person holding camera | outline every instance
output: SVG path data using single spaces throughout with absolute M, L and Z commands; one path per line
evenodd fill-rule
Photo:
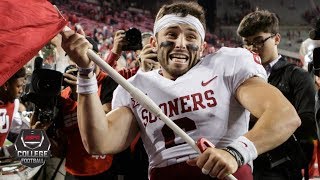
M 113 159 L 113 155 L 93 155 L 88 153 L 85 149 L 82 143 L 77 120 L 77 88 L 76 90 L 77 81 L 78 67 L 70 59 L 69 63 L 70 65 L 66 67 L 63 76 L 63 84 L 64 88 L 61 92 L 57 102 L 58 115 L 50 122 L 44 122 L 37 118 L 37 108 L 32 119 L 32 128 L 37 129 L 42 129 L 46 130 L 51 143 L 51 151 L 54 157 L 65 158 L 65 166 L 66 174 L 65 179 L 69 180 L 82 179 L 111 179 L 109 180 L 117 179 L 117 175 L 113 170 L 112 165 Z M 106 113 L 111 110 L 111 102 L 113 91 L 119 85 L 96 65 L 92 71 L 97 75 L 100 101 Z M 98 52 L 98 47 L 94 40 L 88 37 L 87 40 L 94 44 L 94 51 Z
M 146 154 L 145 150 L 141 141 L 140 135 L 137 135 L 135 139 L 128 148 L 121 152 L 114 155 L 114 159 L 113 164 L 116 171 L 124 176 L 124 179 L 133 179 L 148 180 L 148 158 Z M 106 60 L 109 65 L 116 68 L 118 58 L 121 56 L 123 49 L 137 49 L 137 46 L 133 45 L 128 47 L 128 43 L 126 36 L 127 31 L 123 30 L 117 30 L 115 33 L 113 47 L 111 51 Z M 136 50 L 141 56 L 140 61 L 145 62 L 149 60 L 148 57 L 156 57 L 156 53 L 150 52 L 150 45 L 148 45 L 150 36 L 142 36 L 142 40 L 143 50 Z M 135 75 L 140 70 L 145 72 L 151 70 L 145 67 L 140 65 L 133 68 L 122 68 L 117 72 L 127 79 Z M 127 47 L 123 48 L 125 45 Z
M 71 68 L 64 73 L 64 80 L 68 86 L 62 90 L 59 104 L 61 105 L 60 113 L 63 114 L 59 117 L 61 117 L 63 121 L 62 134 L 64 134 L 66 138 L 66 161 L 65 165 L 66 173 L 65 179 L 111 179 L 117 178 L 111 168 L 113 159 L 112 155 L 92 155 L 87 153 L 82 143 L 77 120 L 77 102 L 76 83 L 77 79 L 74 73 L 78 71 L 77 67 Z M 94 71 L 97 75 L 99 92 L 101 102 L 104 108 L 105 112 L 107 112 L 111 110 L 110 104 L 113 90 L 116 88 L 117 84 L 109 77 L 96 66 Z M 102 87 L 103 83 L 107 83 L 107 89 Z
M 140 46 L 133 46 L 133 48 L 136 52 L 138 54 L 138 58 L 137 60 L 139 64 L 133 68 L 127 69 L 129 68 L 123 68 L 118 71 L 118 73 L 125 77 L 127 79 L 136 74 L 139 69 L 145 72 L 160 68 L 160 65 L 157 59 L 157 53 L 152 50 L 150 43 L 150 37 L 153 35 L 149 32 L 145 32 L 141 34 L 141 41 L 142 49 L 140 49 Z M 115 32 L 114 41 L 114 45 L 118 44 L 116 45 L 118 46 L 113 46 L 113 47 L 110 53 L 105 61 L 111 66 L 116 69 L 117 61 L 116 61 L 121 55 L 123 50 L 122 46 L 123 47 L 127 47 L 123 49 L 128 49 L 130 49 L 130 45 L 128 48 L 128 41 L 126 37 L 126 32 L 128 31 L 123 30 L 119 30 Z
M 66 160 L 65 168 L 66 170 L 66 175 L 65 179 L 72 179 L 97 178 L 110 179 L 117 178 L 117 176 L 122 176 L 126 179 L 132 179 L 136 177 L 140 179 L 143 175 L 140 173 L 133 173 L 129 166 L 133 161 L 133 157 L 125 152 L 113 156 L 107 155 L 91 155 L 86 152 L 82 144 L 77 121 L 77 107 L 76 78 L 78 69 L 75 65 L 71 65 L 66 68 L 64 75 L 64 84 L 66 88 L 62 90 L 60 100 L 59 98 L 60 113 L 59 118 L 62 119 L 62 128 L 59 128 L 56 132 L 59 137 L 55 139 L 51 139 L 53 153 L 58 157 L 65 156 Z M 97 66 L 95 66 L 94 74 L 97 74 L 98 84 L 101 103 L 103 104 L 104 111 L 107 113 L 111 110 L 111 100 L 113 91 L 118 84 L 110 77 Z M 114 40 L 113 48 L 106 60 L 111 66 L 115 66 L 117 61 L 121 54 L 123 48 L 127 43 L 123 35 L 124 31 L 120 30 L 116 32 Z M 126 78 L 129 78 L 137 72 L 138 68 L 128 69 L 124 68 L 118 71 L 118 72 Z M 98 52 L 98 48 L 96 42 L 91 38 L 85 38 L 92 44 L 95 52 Z M 50 124 L 45 125 L 44 123 L 37 122 L 37 124 L 33 127 L 49 129 Z M 65 144 L 66 148 L 62 148 L 61 144 Z M 138 164 L 135 164 L 135 167 L 142 167 Z M 129 148 L 126 152 L 130 152 Z
M 112 110 L 106 116 L 99 101 L 95 77 L 84 71 L 92 67 L 92 63 L 87 54 L 87 50 L 92 47 L 83 37 L 72 31 L 62 32 L 63 40 L 62 46 L 69 56 L 73 57 L 78 66 L 82 68 L 82 74 L 78 76 L 78 117 L 81 135 L 85 147 L 88 152 L 100 154 L 121 152 L 129 146 L 139 132 L 149 157 L 149 176 L 151 180 L 195 179 L 202 180 L 214 177 L 222 179 L 232 173 L 237 179 L 252 179 L 251 169 L 249 163 L 260 154 L 272 149 L 284 142 L 299 126 L 301 122 L 295 110 L 288 100 L 275 88 L 266 82 L 266 74 L 257 57 L 246 49 L 238 48 L 222 48 L 217 52 L 200 59 L 200 55 L 204 48 L 205 28 L 204 10 L 197 2 L 177 2 L 162 6 L 156 17 L 154 28 L 154 35 L 151 40 L 151 47 L 156 53 L 162 69 L 138 73 L 128 81 L 146 94 L 178 125 L 185 130 L 190 137 L 196 141 L 201 137 L 207 138 L 216 147 L 208 147 L 201 155 L 179 137 L 160 119 L 147 110 L 120 86 L 115 90 L 112 103 Z M 255 127 L 248 132 L 249 111 L 259 118 Z M 92 84 L 91 88 L 85 87 L 88 83 Z
M 142 40 L 142 47 L 143 47 L 141 51 L 137 52 L 138 56 L 138 60 L 140 64 L 140 69 L 145 72 L 151 71 L 155 69 L 159 69 L 160 67 L 160 65 L 157 58 L 157 53 L 152 50 L 150 42 L 150 37 L 151 39 L 152 33 L 150 32 L 145 32 L 141 34 Z
M 66 180 L 85 179 L 116 179 L 117 176 L 111 168 L 113 159 L 113 155 L 92 155 L 87 153 L 82 143 L 77 120 L 77 99 L 76 84 L 77 78 L 76 78 L 78 70 L 75 65 L 69 65 L 63 75 L 65 88 L 61 92 L 57 105 L 59 110 L 57 117 L 53 122 L 45 122 L 38 121 L 31 127 L 37 129 L 54 130 L 54 136 L 48 135 L 51 143 L 51 151 L 53 156 L 62 158 L 65 157 L 65 167 L 66 173 L 65 178 Z M 109 112 L 111 108 L 110 104 L 113 90 L 118 86 L 115 82 L 97 67 L 94 69 L 97 76 L 100 96 L 105 112 Z M 58 127 L 51 128 L 53 123 Z M 108 87 L 102 87 L 105 82 Z
M 244 43 L 244 47 L 252 51 L 260 56 L 262 64 L 266 70 L 268 77 L 268 82 L 279 89 L 282 93 L 291 103 L 295 108 L 301 120 L 302 124 L 287 141 L 277 148 L 260 155 L 253 162 L 254 167 L 253 171 L 254 179 L 261 180 L 302 179 L 302 173 L 301 169 L 305 169 L 305 176 L 308 180 L 308 164 L 311 159 L 313 151 L 313 139 L 317 138 L 314 107 L 315 103 L 315 93 L 314 84 L 310 75 L 308 72 L 286 61 L 278 52 L 277 47 L 281 39 L 279 32 L 279 20 L 275 14 L 266 10 L 257 10 L 254 12 L 250 13 L 243 18 L 239 25 L 237 32 L 242 38 Z M 273 126 L 280 126 L 277 122 Z M 285 107 L 278 107 L 282 109 Z
M 125 46 L 126 47 L 128 50 L 127 44 L 128 46 L 128 41 L 126 37 L 126 31 L 124 30 L 117 30 L 115 33 L 114 37 L 114 41 L 112 49 L 105 60 L 109 65 L 115 69 L 117 69 L 117 61 L 120 57 Z M 135 66 L 137 67 L 129 68 L 123 67 L 117 70 L 119 74 L 120 74 L 125 78 L 127 79 L 131 77 L 136 74 L 139 68 L 139 66 Z

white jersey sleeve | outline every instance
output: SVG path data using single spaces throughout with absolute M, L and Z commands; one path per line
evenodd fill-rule
M 134 102 L 135 102 L 134 100 L 128 91 L 127 91 L 120 85 L 118 85 L 118 86 L 113 93 L 112 104 L 112 109 L 114 109 L 122 106 L 129 107 L 130 109 L 130 105 Z M 138 78 L 134 78 L 135 76 L 132 77 L 127 80 L 128 82 L 132 84 L 133 80 L 134 82 L 134 79 L 138 79 L 139 82 L 140 77 L 140 73 L 141 74 L 147 73 L 140 70 L 138 70 L 138 72 L 136 74 Z M 136 82 L 138 80 L 135 80 Z
M 129 101 L 131 97 L 131 95 L 123 88 L 119 85 L 115 90 L 113 94 L 112 103 L 112 109 L 114 109 L 118 107 L 124 106 L 129 107 L 130 103 L 130 101 Z
M 261 64 L 261 60 L 259 56 L 258 55 L 243 48 L 221 48 L 220 53 L 224 56 L 229 57 L 234 59 L 233 61 L 229 62 L 231 64 L 227 65 L 231 68 L 225 72 L 231 73 L 226 76 L 231 78 L 229 82 L 229 86 L 234 94 L 235 92 L 240 85 L 246 80 L 252 77 L 257 76 L 262 78 L 266 80 L 267 82 L 267 75 L 265 70 Z

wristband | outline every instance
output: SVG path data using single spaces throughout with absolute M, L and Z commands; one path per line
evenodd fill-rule
M 243 160 L 241 165 L 247 164 L 248 163 L 252 161 L 257 158 L 258 155 L 255 146 L 252 141 L 243 136 L 241 136 L 238 138 L 227 147 L 232 150 L 234 150 L 240 154 L 241 157 L 242 155 Z
M 78 75 L 77 82 L 77 93 L 82 94 L 92 94 L 97 92 L 98 90 L 97 80 L 95 74 L 92 75 L 94 76 L 88 79 L 84 78 L 83 78 L 79 76 Z
M 226 151 L 234 157 L 238 165 L 239 168 L 241 166 L 245 164 L 244 163 L 243 157 L 238 151 L 233 148 L 228 146 L 228 147 L 221 149 Z
M 94 68 L 95 70 L 95 65 L 93 65 L 89 68 L 84 68 L 78 67 L 78 75 L 83 76 L 81 77 L 86 77 L 91 78 L 93 74 Z

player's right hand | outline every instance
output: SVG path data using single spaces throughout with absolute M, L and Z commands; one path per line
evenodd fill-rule
M 71 31 L 65 31 L 60 33 L 62 36 L 62 47 L 67 54 L 79 67 L 84 68 L 88 68 L 92 67 L 93 64 L 87 55 L 87 53 L 88 49 L 92 49 L 92 46 L 86 38 L 82 35 L 74 32 L 75 31 L 69 30 Z

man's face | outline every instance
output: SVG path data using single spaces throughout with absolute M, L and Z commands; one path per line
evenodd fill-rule
M 21 96 L 23 92 L 25 84 L 26 79 L 24 78 L 26 77 L 21 77 L 16 79 L 11 82 L 7 82 L 8 84 L 7 83 L 8 100 L 11 102 L 15 101 L 13 100 Z
M 252 51 L 256 53 L 261 57 L 262 63 L 263 64 L 267 64 L 274 60 L 278 57 L 277 46 L 279 44 L 280 40 L 280 35 L 278 34 L 260 32 L 252 36 L 246 37 L 243 38 L 244 45 L 244 49 L 245 48 Z
M 192 25 L 184 24 L 176 24 L 178 25 L 173 25 L 163 29 L 158 32 L 157 39 L 154 40 L 152 45 L 158 53 L 158 59 L 163 69 L 163 73 L 169 75 L 169 78 L 175 79 L 187 72 L 191 68 L 198 62 L 200 57 L 200 53 L 203 49 L 203 43 L 199 34 Z

